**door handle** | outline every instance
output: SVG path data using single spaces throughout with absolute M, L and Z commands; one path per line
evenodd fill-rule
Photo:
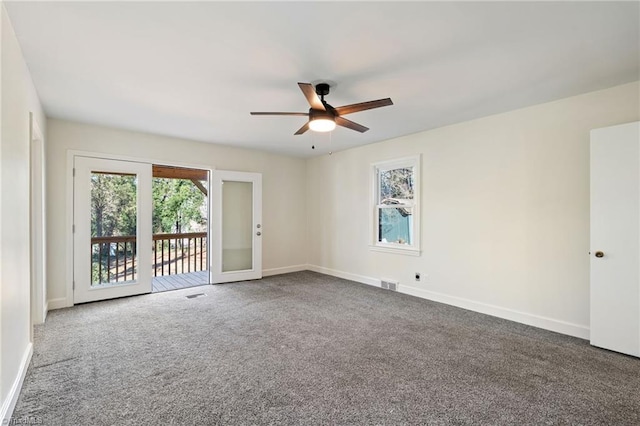
M 600 251 L 596 251 L 595 253 L 595 257 L 600 258 L 604 257 L 604 252 Z

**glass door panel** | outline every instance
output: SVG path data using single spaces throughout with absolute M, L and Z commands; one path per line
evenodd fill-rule
M 135 282 L 137 278 L 137 247 L 136 243 L 137 227 L 137 208 L 138 180 L 136 174 L 117 174 L 99 171 L 91 171 L 91 273 L 91 286 L 94 287 Z
M 74 271 L 73 284 L 74 304 L 151 292 L 151 164 L 76 156 L 74 160 L 74 206 L 73 221 Z
M 252 201 L 253 189 L 253 182 L 241 182 L 225 180 L 222 185 L 222 272 L 251 270 L 253 266 L 253 205 Z
M 262 202 L 261 183 L 261 174 L 229 171 L 215 171 L 213 175 L 212 220 L 212 283 L 218 283 L 257 279 L 262 278 L 262 241 L 261 206 Z

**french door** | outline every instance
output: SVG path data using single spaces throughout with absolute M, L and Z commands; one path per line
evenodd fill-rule
M 219 283 L 258 279 L 262 278 L 262 235 L 263 231 L 262 222 L 262 174 L 230 171 L 214 171 L 212 180 L 213 196 L 212 201 L 213 225 L 211 229 L 213 243 L 212 274 L 212 283 Z
M 141 294 L 151 292 L 152 227 L 151 222 L 152 210 L 151 201 L 152 165 L 145 163 L 75 156 L 74 161 L 74 233 L 73 237 L 74 267 L 73 279 L 74 303 L 80 303 Z

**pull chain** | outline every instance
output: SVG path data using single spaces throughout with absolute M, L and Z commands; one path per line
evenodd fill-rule
M 329 155 L 332 155 L 332 133 L 334 132 L 329 132 Z

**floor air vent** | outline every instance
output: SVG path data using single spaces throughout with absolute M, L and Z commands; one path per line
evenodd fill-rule
M 187 295 L 186 298 L 191 299 L 203 296 L 207 296 L 206 295 L 205 293 L 199 293 L 195 294 Z
M 381 279 L 381 287 L 388 290 L 397 291 L 399 283 L 400 282 L 392 280 L 386 279 Z

